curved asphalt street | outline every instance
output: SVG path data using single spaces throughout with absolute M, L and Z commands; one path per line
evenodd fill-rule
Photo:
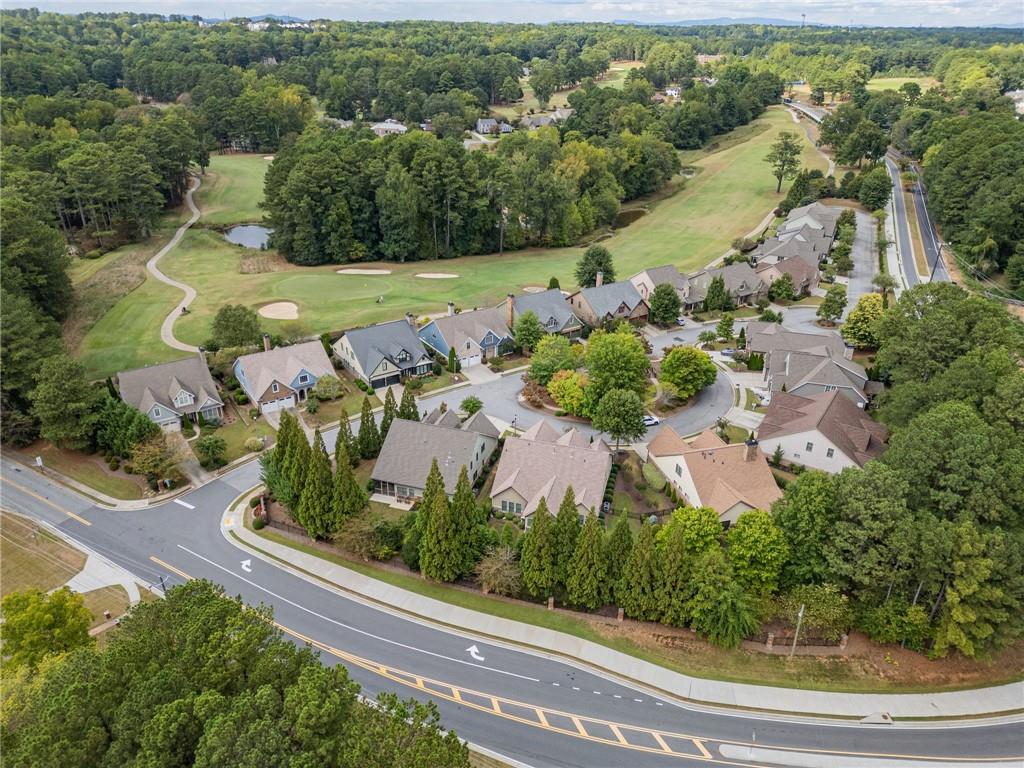
M 190 577 L 211 579 L 250 603 L 271 605 L 277 622 L 293 634 L 316 641 L 326 663 L 345 660 L 351 675 L 369 695 L 386 689 L 437 701 L 445 725 L 472 742 L 531 766 L 695 765 L 709 762 L 732 765 L 753 765 L 745 756 L 764 757 L 750 747 L 809 750 L 771 758 L 771 763 L 827 765 L 892 766 L 896 755 L 951 760 L 956 764 L 975 765 L 1024 753 L 1020 723 L 892 726 L 820 722 L 691 706 L 566 661 L 428 624 L 325 587 L 240 550 L 221 534 L 220 518 L 231 502 L 258 482 L 258 464 L 252 461 L 175 500 L 140 511 L 115 511 L 102 508 L 27 468 L 2 460 L 2 508 L 48 522 L 128 570 L 145 583 L 172 586 Z M 462 702 L 454 700 L 452 686 L 459 689 Z M 478 660 L 467 649 L 476 645 Z

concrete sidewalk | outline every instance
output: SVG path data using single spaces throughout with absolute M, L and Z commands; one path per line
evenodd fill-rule
M 857 694 L 821 692 L 732 683 L 691 677 L 571 635 L 470 610 L 398 588 L 323 559 L 265 539 L 242 525 L 242 515 L 228 509 L 222 521 L 222 530 L 229 543 L 281 567 L 274 557 L 317 579 L 377 603 L 463 631 L 566 658 L 602 670 L 683 699 L 704 704 L 774 711 L 779 713 L 861 718 L 877 712 L 887 712 L 895 718 L 949 718 L 974 717 L 1020 709 L 1024 700 L 1024 682 L 976 690 L 928 694 Z

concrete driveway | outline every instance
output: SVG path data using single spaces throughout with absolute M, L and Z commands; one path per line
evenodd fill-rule
M 464 375 L 471 385 L 483 385 L 497 380 L 501 378 L 501 374 L 493 371 L 485 364 L 480 364 L 464 368 L 460 371 Z

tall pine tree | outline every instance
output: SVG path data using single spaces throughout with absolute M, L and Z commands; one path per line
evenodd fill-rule
M 458 567 L 458 575 L 462 576 L 471 573 L 479 556 L 476 550 L 476 530 L 480 520 L 480 516 L 472 486 L 466 466 L 462 466 L 451 503 L 452 517 L 452 526 L 451 542 L 453 563 Z
M 377 424 L 373 415 L 369 397 L 365 396 L 363 401 L 359 429 L 357 437 L 360 455 L 364 459 L 377 457 L 380 449 L 381 439 Z
M 368 501 L 367 492 L 356 479 L 344 445 L 340 439 L 336 445 L 335 455 L 334 492 L 335 508 L 340 516 L 346 518 L 358 514 L 367 508 Z
M 566 491 L 554 521 L 556 584 L 566 590 L 580 531 L 580 527 L 574 492 L 570 485 Z
M 567 593 L 571 603 L 593 610 L 605 604 L 609 592 L 607 578 L 607 561 L 603 528 L 596 515 L 589 515 L 580 533 L 574 555 L 571 562 L 571 568 L 567 583 Z
M 608 563 L 608 575 L 609 583 L 614 587 L 620 580 L 633 546 L 633 538 L 627 515 L 621 514 L 613 527 L 608 537 L 607 547 Z
M 392 422 L 397 415 L 397 408 L 392 387 L 387 388 L 379 432 L 381 444 L 386 437 Z
M 287 429 L 289 433 L 286 437 L 286 452 L 282 457 L 282 470 L 293 492 L 293 497 L 295 506 L 292 511 L 297 517 L 298 509 L 305 486 L 305 477 L 311 461 L 311 450 L 310 445 L 296 417 L 292 414 L 286 412 L 282 415 L 281 424 L 281 430 Z
M 327 537 L 336 531 L 340 520 L 334 501 L 334 492 L 330 461 L 320 431 L 316 430 L 308 467 L 297 511 L 297 520 L 311 538 L 320 539 Z
M 409 387 L 405 387 L 397 415 L 401 419 L 416 421 L 420 420 L 418 408 L 413 391 Z
M 419 563 L 421 572 L 425 577 L 441 581 L 452 581 L 459 576 L 462 564 L 457 550 L 458 546 L 452 506 L 445 493 L 442 485 L 440 492 L 435 491 L 431 493 L 429 500 L 425 497 L 420 509 L 424 515 L 419 552 Z
M 542 498 L 532 517 L 532 524 L 523 537 L 521 556 L 521 566 L 523 585 L 532 596 L 545 599 L 551 595 L 556 585 L 555 552 L 555 544 L 552 517 L 547 507 L 546 500 Z
M 335 462 L 337 463 L 339 449 L 344 448 L 349 462 L 353 468 L 358 466 L 361 457 L 358 442 L 352 433 L 348 415 L 343 408 L 341 411 L 338 434 L 336 438 L 335 453 Z
M 667 625 L 683 627 L 689 623 L 690 618 L 689 605 L 693 595 L 691 557 L 687 550 L 686 532 L 683 527 L 678 525 L 670 528 L 668 535 L 661 543 L 660 548 L 661 569 L 660 600 L 662 611 L 661 621 Z
M 692 628 L 706 635 L 713 644 L 728 648 L 737 648 L 743 638 L 755 632 L 758 626 L 752 598 L 733 577 L 730 565 L 721 548 L 717 547 L 709 550 L 699 558 L 695 564 L 693 575 L 694 596 L 689 605 Z
M 435 507 L 435 499 L 439 496 L 446 498 L 444 483 L 436 457 L 432 462 L 425 484 L 424 490 L 415 521 L 421 535 L 425 531 L 430 515 L 430 511 Z
M 659 588 L 662 581 L 660 563 L 655 543 L 655 533 L 653 525 L 645 521 L 636 539 L 617 588 L 617 596 L 619 604 L 627 616 L 641 621 L 657 621 L 661 613 Z

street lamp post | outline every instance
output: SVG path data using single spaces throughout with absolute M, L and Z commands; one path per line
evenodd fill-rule
M 792 646 L 789 655 L 789 659 L 794 655 L 801 626 L 805 608 L 805 604 L 801 604 L 798 614 L 798 620 Z

